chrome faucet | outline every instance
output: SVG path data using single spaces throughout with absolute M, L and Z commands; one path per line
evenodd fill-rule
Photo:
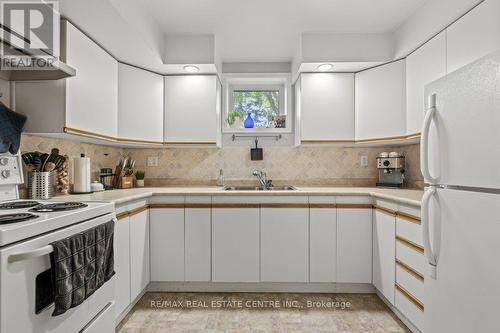
M 260 170 L 254 170 L 253 172 L 253 176 L 256 176 L 261 184 L 264 190 L 266 190 L 273 186 L 272 184 L 272 180 L 268 180 L 267 177 L 266 173 Z

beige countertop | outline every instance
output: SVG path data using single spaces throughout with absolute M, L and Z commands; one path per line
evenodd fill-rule
M 279 196 L 306 196 L 333 195 L 337 196 L 346 195 L 369 195 L 376 198 L 385 199 L 408 205 L 420 206 L 423 191 L 419 190 L 399 189 L 348 187 L 296 187 L 296 191 L 226 191 L 218 187 L 205 187 L 152 187 L 114 190 L 89 194 L 81 194 L 55 198 L 71 201 L 108 201 L 117 204 L 121 204 L 135 200 L 147 198 L 153 196 L 171 196 L 176 195 L 181 196 L 188 195 L 211 196 L 228 195 L 251 196 L 266 196 L 270 195 Z

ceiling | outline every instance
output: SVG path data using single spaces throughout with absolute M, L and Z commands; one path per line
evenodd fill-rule
M 213 33 L 216 37 L 216 47 L 223 62 L 280 61 L 290 61 L 294 57 L 298 47 L 300 35 L 305 32 L 338 33 L 377 33 L 392 32 L 406 19 L 418 9 L 427 0 L 260 0 L 145 0 L 142 6 L 158 23 L 165 34 L 200 34 Z
M 390 33 L 394 31 L 426 2 L 431 0 L 240 0 L 89 0 L 83 1 L 61 0 L 61 13 L 90 35 L 120 60 L 160 72 L 167 72 L 169 67 L 162 62 L 163 43 L 166 35 L 184 35 L 215 34 L 215 52 L 221 62 L 291 62 L 298 53 L 302 33 Z

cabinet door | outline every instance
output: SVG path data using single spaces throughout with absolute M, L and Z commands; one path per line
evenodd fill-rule
M 126 217 L 117 221 L 115 226 L 114 237 L 114 256 L 115 278 L 115 317 L 118 317 L 126 308 L 131 303 L 130 284 L 130 218 Z
M 212 208 L 212 282 L 259 282 L 259 208 Z
M 211 239 L 211 208 L 185 208 L 185 281 L 210 281 L 211 275 L 210 269 L 211 267 L 210 245 Z
M 153 281 L 184 281 L 184 208 L 150 209 L 151 227 L 151 277 Z
M 446 32 L 442 32 L 407 57 L 406 64 L 407 78 L 406 76 L 407 103 L 406 130 L 407 134 L 414 134 L 420 132 L 423 124 L 423 120 L 425 112 L 424 93 L 424 89 L 425 85 L 446 75 Z
M 218 81 L 215 75 L 184 75 L 180 76 L 165 76 L 165 141 L 172 143 L 216 143 L 217 137 L 217 119 L 220 119 L 217 115 L 218 110 L 217 89 Z
M 356 140 L 361 140 L 405 135 L 406 131 L 406 72 L 405 59 L 363 71 L 356 74 L 355 79 L 355 118 Z
M 450 73 L 500 48 L 500 2 L 496 0 L 486 0 L 470 12 L 461 18 L 447 29 L 447 72 Z
M 163 76 L 148 71 L 124 64 L 119 63 L 118 80 L 118 137 L 126 139 L 163 142 L 163 120 L 164 110 L 163 103 L 164 85 L 164 80 Z
M 342 283 L 372 283 L 372 210 L 361 208 L 337 208 L 337 282 Z
M 270 282 L 308 282 L 308 208 L 261 208 L 261 281 Z
M 310 208 L 310 282 L 335 282 L 337 273 L 337 217 L 335 208 Z
M 394 305 L 395 268 L 395 216 L 386 213 L 378 210 L 374 210 L 373 215 L 373 284 L 390 303 Z
M 354 74 L 348 73 L 307 73 L 300 76 L 300 97 L 296 100 L 300 101 L 300 111 L 301 141 L 317 141 L 321 140 L 334 141 L 350 141 L 354 140 Z
M 65 22 L 66 32 L 66 63 L 77 70 L 76 76 L 66 79 L 66 126 L 72 128 L 109 136 L 116 137 L 117 133 L 118 68 L 118 62 L 99 46 L 68 22 Z
M 130 263 L 131 279 L 130 283 L 131 297 L 132 301 L 143 291 L 150 281 L 150 247 L 149 218 L 148 209 L 130 217 Z

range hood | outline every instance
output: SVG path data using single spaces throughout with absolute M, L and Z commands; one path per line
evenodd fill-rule
M 55 80 L 76 76 L 76 70 L 63 62 L 59 58 L 48 55 L 46 56 L 41 56 L 30 54 L 22 49 L 16 48 L 12 48 L 8 38 L 13 34 L 17 37 L 21 36 L 24 39 L 21 35 L 14 32 L 9 28 L 4 25 L 0 24 L 0 39 L 1 47 L 9 47 L 11 55 L 3 57 L 3 60 L 10 59 L 15 63 L 17 69 L 11 69 L 0 64 L 0 78 L 10 81 L 54 80 Z M 50 65 L 45 68 L 33 68 L 33 62 L 50 63 Z

